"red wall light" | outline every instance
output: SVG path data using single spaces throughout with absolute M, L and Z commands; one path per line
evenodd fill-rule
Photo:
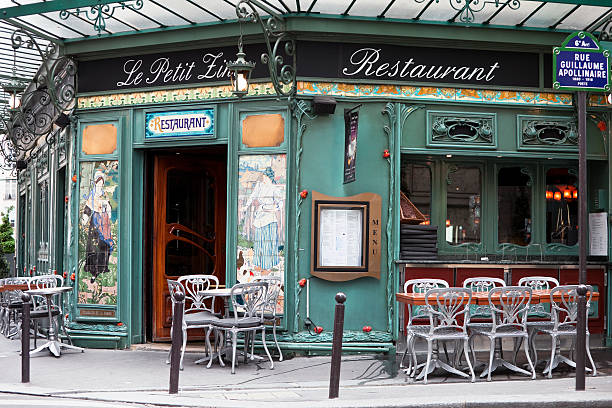
M 554 199 L 558 201 L 562 200 L 561 199 L 561 193 L 559 192 L 555 192 L 554 195 Z
M 553 197 L 553 192 L 551 191 L 546 191 L 546 199 L 552 199 Z

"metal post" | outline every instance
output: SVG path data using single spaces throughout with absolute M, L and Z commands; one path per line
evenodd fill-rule
M 341 362 L 342 344 L 343 332 L 344 314 L 346 295 L 340 291 L 335 297 L 336 302 L 333 335 L 330 378 L 329 395 L 329 399 L 337 398 L 339 393 L 339 386 Z
M 176 301 L 173 306 L 172 333 L 172 340 L 170 360 L 170 371 L 169 394 L 178 394 L 179 373 L 180 363 L 180 351 L 182 344 L 182 329 L 184 305 L 184 301 L 185 295 L 179 291 L 173 295 Z
M 22 328 L 21 339 L 21 359 L 22 383 L 30 383 L 30 295 L 26 293 L 21 295 L 22 303 L 22 323 L 21 330 Z
M 586 282 L 587 232 L 587 164 L 586 121 L 586 91 L 577 91 L 578 107 L 579 158 L 579 182 L 578 186 L 579 194 L 579 218 L 578 222 L 579 230 L 579 278 L 577 327 L 576 354 L 576 390 L 585 390 L 585 369 L 586 313 L 586 287 L 584 287 Z

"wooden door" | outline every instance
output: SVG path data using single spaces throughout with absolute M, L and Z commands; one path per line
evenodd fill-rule
M 177 279 L 181 276 L 193 274 L 213 274 L 218 277 L 221 284 L 225 284 L 225 235 L 226 203 L 226 165 L 223 161 L 203 160 L 192 156 L 175 154 L 166 156 L 156 156 L 154 174 L 153 263 L 153 341 L 166 341 L 170 339 L 172 305 L 167 286 L 167 279 Z

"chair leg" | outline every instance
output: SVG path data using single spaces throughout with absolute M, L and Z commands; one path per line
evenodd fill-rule
M 548 370 L 548 374 L 547 376 L 548 378 L 552 378 L 552 369 L 555 355 L 556 347 L 556 338 L 553 336 L 551 336 L 551 354 L 549 363 L 548 368 L 544 371 Z
M 495 342 L 495 338 L 491 338 L 490 345 L 489 365 L 488 367 L 487 380 L 489 382 L 491 381 L 491 377 L 493 361 L 494 356 Z
M 471 377 L 471 382 L 475 382 L 475 375 L 474 370 L 471 363 L 468 352 L 468 339 L 464 339 L 463 351 L 470 371 Z
M 169 349 L 168 354 L 166 360 L 166 364 L 170 364 L 170 359 L 172 350 L 170 347 L 170 351 Z M 170 328 L 170 338 L 172 338 L 172 328 Z
M 231 374 L 235 374 L 235 362 L 237 343 L 237 333 L 234 331 L 232 331 L 232 363 Z
M 206 351 L 205 355 L 210 358 L 209 359 L 209 363 L 212 361 L 213 355 L 212 347 L 210 341 L 210 333 L 213 327 L 209 326 L 208 326 L 206 330 L 205 339 L 205 345 Z
M 187 331 L 188 330 L 184 329 L 182 331 L 183 338 L 182 339 L 182 347 L 180 361 L 180 370 L 182 370 L 184 369 L 183 364 L 184 354 L 186 349 L 187 337 Z
M 430 364 L 432 355 L 433 347 L 433 343 L 432 341 L 428 339 L 428 351 L 426 363 L 424 368 L 424 384 L 427 384 L 428 374 Z
M 276 319 L 273 324 L 273 335 L 275 343 L 279 353 L 279 361 L 283 361 L 283 355 L 280 347 L 277 340 L 276 327 Z
M 411 343 L 412 359 L 412 371 L 410 375 L 411 377 L 415 377 L 418 364 L 418 363 L 415 346 L 416 340 L 416 336 L 413 336 L 411 340 L 412 344 Z
M 589 343 L 589 339 L 590 335 L 588 334 L 586 334 L 586 352 L 591 364 L 593 373 L 593 377 L 597 376 L 596 375 L 596 368 L 595 364 L 591 355 Z
M 518 338 L 514 337 L 516 338 L 513 338 L 513 365 L 517 366 L 517 362 L 516 362 L 518 351 L 522 345 L 523 339 L 522 337 Z
M 265 326 L 262 329 L 262 341 L 264 349 L 269 359 L 271 364 L 270 369 L 273 369 L 274 367 L 272 358 L 267 347 L 266 341 Z M 253 338 L 255 337 L 255 333 L 257 332 L 253 332 Z
M 532 379 L 536 379 L 535 367 L 531 360 L 529 346 L 529 339 L 527 338 L 524 343 L 524 348 L 528 363 L 532 373 Z

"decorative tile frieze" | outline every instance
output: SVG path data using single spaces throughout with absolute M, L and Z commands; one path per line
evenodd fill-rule
M 323 82 L 297 81 L 297 94 L 303 96 L 328 95 L 342 97 L 382 97 L 403 99 L 413 101 L 434 101 L 486 103 L 493 104 L 514 105 L 572 107 L 572 94 L 537 92 L 503 91 L 454 88 L 444 88 L 397 85 L 358 84 Z M 235 99 L 231 91 L 231 87 L 227 85 L 179 89 L 159 90 L 127 93 L 87 96 L 78 97 L 78 109 L 91 109 L 168 103 L 205 101 L 229 99 Z M 249 96 L 277 96 L 271 83 L 257 83 L 250 86 Z M 603 100 L 591 98 L 592 102 L 598 105 L 603 104 Z
M 557 117 L 545 116 L 517 115 L 518 146 L 519 150 L 544 150 L 565 151 L 577 151 L 578 135 L 576 119 L 573 117 Z
M 454 112 L 427 111 L 427 146 L 436 147 L 470 148 L 474 147 L 495 149 L 497 145 L 496 140 L 496 115 L 492 113 L 476 113 Z

